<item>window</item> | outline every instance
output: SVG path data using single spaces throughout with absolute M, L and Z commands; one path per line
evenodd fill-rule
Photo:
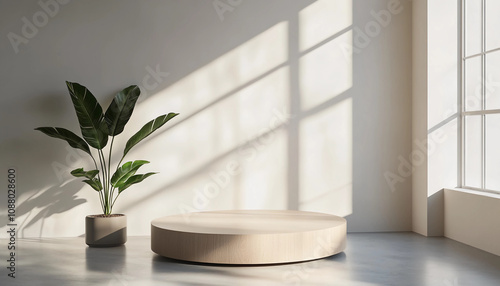
M 461 107 L 461 187 L 500 193 L 500 15 L 500 0 L 462 0 L 462 53 L 461 72 L 462 70 Z

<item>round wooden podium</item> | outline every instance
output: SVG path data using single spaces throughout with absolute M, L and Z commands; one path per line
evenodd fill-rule
M 229 264 L 266 264 L 283 263 L 312 260 L 330 256 L 341 252 L 345 249 L 346 241 L 346 219 L 332 215 L 312 212 L 284 210 L 232 210 L 230 211 L 217 211 L 193 213 L 169 216 L 156 219 L 151 222 L 151 248 L 153 252 L 166 257 L 181 260 L 206 263 Z

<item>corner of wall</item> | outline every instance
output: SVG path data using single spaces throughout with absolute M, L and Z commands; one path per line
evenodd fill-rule
M 425 140 L 427 133 L 427 34 L 427 0 L 414 0 L 412 3 L 412 142 L 419 140 Z M 422 163 L 415 167 L 412 178 L 412 230 L 423 235 L 427 235 L 427 158 L 425 157 Z M 417 147 L 414 142 L 411 149 L 416 151 Z

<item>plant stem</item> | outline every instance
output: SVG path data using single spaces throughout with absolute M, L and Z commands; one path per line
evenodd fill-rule
M 106 215 L 109 215 L 110 213 L 110 203 L 112 198 L 110 196 L 110 190 L 109 173 L 107 168 L 107 164 L 105 158 L 104 152 L 101 150 L 103 160 L 105 176 L 105 191 L 107 194 L 108 199 L 107 200 L 107 211 Z
M 111 166 L 112 150 L 115 136 L 112 136 L 109 153 L 108 160 L 108 171 L 107 169 L 108 175 L 108 185 L 110 193 L 110 199 L 113 199 L 113 186 L 111 186 L 111 181 L 110 183 L 111 177 L 111 170 L 110 172 Z M 111 205 L 110 213 L 111 215 L 112 210 L 112 206 Z
M 104 213 L 104 207 L 102 193 L 103 192 L 99 191 L 99 196 L 100 200 L 101 208 L 103 211 Z
M 102 211 L 105 212 L 105 209 L 104 204 L 102 191 L 99 191 L 99 197 Z M 99 170 L 95 159 L 93 155 L 92 157 L 92 154 L 89 154 L 92 159 L 94 163 L 96 171 L 97 170 Z M 101 180 L 100 171 L 98 174 L 98 178 L 100 182 L 102 182 Z
M 119 196 L 120 194 L 119 192 L 118 194 L 115 198 L 112 203 L 111 208 L 113 208 L 113 207 L 115 203 L 115 202 Z
M 103 183 L 104 201 L 104 209 L 103 211 L 105 215 L 107 215 L 108 201 L 108 196 L 106 191 L 106 187 L 105 176 L 106 176 L 105 172 L 105 168 L 103 164 L 103 160 L 104 160 L 101 150 L 98 150 L 99 160 L 100 160 L 101 170 L 103 170 L 103 180 L 102 185 Z

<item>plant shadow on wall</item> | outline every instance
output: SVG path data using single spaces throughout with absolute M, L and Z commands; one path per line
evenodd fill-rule
M 19 237 L 24 237 L 24 229 L 33 226 L 39 222 L 39 237 L 43 237 L 44 221 L 54 215 L 63 213 L 77 206 L 87 202 L 87 200 L 77 196 L 77 194 L 80 190 L 80 182 L 73 181 L 68 183 L 65 188 L 62 188 L 58 185 L 41 189 L 31 194 L 19 204 L 16 207 L 16 216 L 22 218 L 17 221 L 20 230 Z M 3 212 L 0 216 L 0 220 L 7 221 L 7 217 Z

